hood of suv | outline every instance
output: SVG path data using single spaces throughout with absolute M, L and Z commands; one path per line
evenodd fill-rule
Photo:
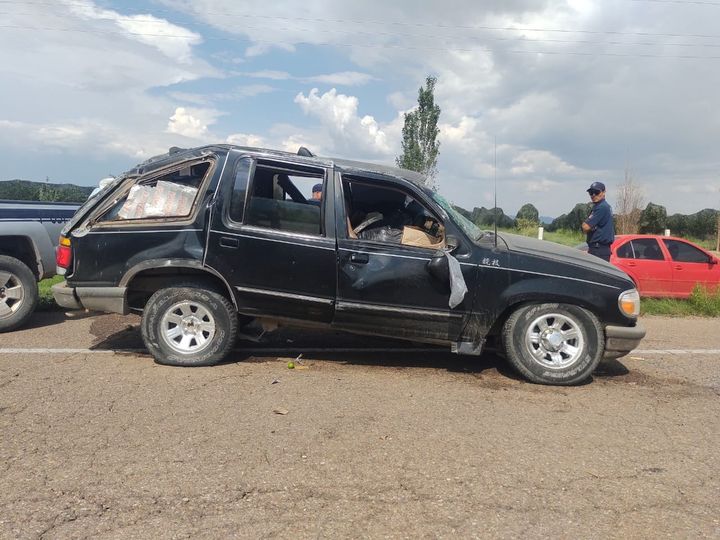
M 556 243 L 508 233 L 498 233 L 499 237 L 505 242 L 509 250 L 534 255 L 550 258 L 557 261 L 586 268 L 598 272 L 629 280 L 628 276 L 622 271 L 605 261 L 580 250 L 565 246 Z

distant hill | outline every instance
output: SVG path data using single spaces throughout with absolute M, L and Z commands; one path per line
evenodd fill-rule
M 83 203 L 88 197 L 95 187 L 89 186 L 79 186 L 72 184 L 56 184 L 23 180 L 10 180 L 8 181 L 0 181 L 0 199 L 55 202 L 68 202 Z

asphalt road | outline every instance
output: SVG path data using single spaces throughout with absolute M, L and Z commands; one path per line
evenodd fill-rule
M 476 359 L 422 349 L 410 351 L 385 350 L 409 345 L 332 335 L 279 333 L 265 351 L 234 352 L 227 363 L 211 368 L 182 369 L 156 365 L 142 349 L 136 319 L 108 315 L 67 319 L 61 313 L 37 315 L 31 328 L 0 336 L 0 538 L 193 538 L 484 537 L 681 538 L 720 537 L 720 324 L 717 320 L 644 318 L 649 334 L 638 353 L 601 366 L 590 384 L 569 388 L 538 386 L 519 380 L 492 354 Z M 301 353 L 300 369 L 289 370 L 286 363 Z M 372 351 L 346 352 L 357 346 L 374 347 Z

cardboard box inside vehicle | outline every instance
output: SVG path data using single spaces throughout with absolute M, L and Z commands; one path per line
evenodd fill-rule
M 406 245 L 434 249 L 444 249 L 446 246 L 444 235 L 441 231 L 439 239 L 426 232 L 420 228 L 412 226 L 404 226 L 401 244 Z

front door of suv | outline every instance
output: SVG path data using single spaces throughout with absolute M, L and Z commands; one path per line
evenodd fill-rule
M 333 315 L 336 284 L 336 253 L 333 227 L 328 228 L 324 221 L 327 213 L 324 202 L 333 192 L 331 183 L 327 182 L 328 170 L 288 160 L 268 160 L 252 158 L 232 151 L 213 208 L 204 264 L 221 273 L 234 289 L 239 311 L 246 314 L 271 316 L 329 323 Z M 321 184 L 325 195 L 322 202 L 313 200 L 312 187 Z M 328 215 L 331 225 L 334 219 Z
M 427 267 L 430 260 L 442 252 L 435 249 L 401 244 L 396 232 L 403 230 L 388 226 L 386 235 L 379 226 L 375 235 L 365 229 L 355 238 L 352 229 L 358 230 L 358 221 L 368 223 L 376 213 L 385 216 L 396 213 L 399 207 L 423 208 L 419 215 L 432 216 L 445 226 L 445 233 L 460 238 L 452 223 L 442 223 L 439 216 L 421 194 L 409 188 L 375 178 L 351 178 L 342 181 L 342 193 L 336 194 L 338 251 L 338 297 L 333 325 L 340 329 L 429 342 L 446 342 L 457 338 L 470 316 L 474 286 L 477 274 L 476 264 L 460 264 L 468 291 L 462 303 L 453 309 L 449 307 L 450 286 L 448 280 L 441 280 L 431 274 Z M 340 211 L 345 207 L 345 217 Z

